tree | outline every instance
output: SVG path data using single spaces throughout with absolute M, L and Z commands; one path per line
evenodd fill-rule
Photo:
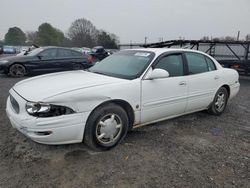
M 247 34 L 245 39 L 247 40 L 245 41 L 250 41 L 250 34 Z
M 53 26 L 48 23 L 44 23 L 39 26 L 37 34 L 37 41 L 39 45 L 45 46 L 49 46 L 53 45 L 58 46 L 62 45 L 64 40 L 64 36 L 63 32 L 58 29 L 54 28 Z
M 228 41 L 236 41 L 235 37 L 227 36 L 223 38 L 225 39 L 223 40 Z
M 104 31 L 100 31 L 97 38 L 97 43 L 105 48 L 113 49 L 117 49 L 118 47 L 117 45 L 118 41 L 118 37 L 116 35 L 112 34 L 110 34 Z
M 27 33 L 26 31 L 27 42 L 30 44 L 36 44 L 38 42 L 37 39 L 37 35 L 38 35 L 36 31 L 28 31 Z
M 8 32 L 5 35 L 5 44 L 10 45 L 24 45 L 26 40 L 26 38 L 25 34 L 20 28 L 16 27 L 11 27 L 13 28 L 9 28 Z
M 206 41 L 210 40 L 211 39 L 207 36 L 203 36 L 201 39 L 201 40 Z
M 88 47 L 92 47 L 96 45 L 97 39 L 98 30 L 96 28 L 89 20 L 82 18 L 74 21 L 71 25 L 68 32 L 68 35 L 72 42 L 72 46 L 73 45 L 77 47 L 81 47 L 85 46 Z

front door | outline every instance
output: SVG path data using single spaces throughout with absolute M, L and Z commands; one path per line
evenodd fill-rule
M 37 60 L 32 63 L 33 67 L 32 66 L 32 71 L 35 73 L 45 73 L 56 72 L 57 70 L 57 60 L 56 62 L 57 54 L 57 49 L 55 48 L 48 48 L 50 49 L 46 49 L 37 55 Z
M 142 85 L 141 94 L 141 124 L 156 121 L 181 114 L 185 112 L 187 101 L 187 93 L 188 89 L 187 83 L 186 76 L 184 76 L 184 72 L 183 55 L 179 53 L 180 54 L 170 54 L 163 56 L 152 66 L 151 70 L 157 68 L 167 70 L 170 76 L 167 78 L 157 79 L 151 80 L 143 79 L 141 85 Z

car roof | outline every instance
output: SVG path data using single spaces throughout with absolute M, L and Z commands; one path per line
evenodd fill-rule
M 137 49 L 127 49 L 125 50 L 130 50 L 134 51 L 132 50 L 139 51 L 146 51 L 155 53 L 157 56 L 163 53 L 168 52 L 192 52 L 199 53 L 205 55 L 209 55 L 205 53 L 200 51 L 189 49 L 173 48 L 139 48 Z
M 44 46 L 46 47 L 41 47 L 39 48 L 45 49 L 49 49 L 53 48 L 62 49 L 75 50 L 72 48 L 63 47 L 51 46 Z

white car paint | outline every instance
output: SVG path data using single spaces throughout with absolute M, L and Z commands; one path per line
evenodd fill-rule
M 12 125 L 24 134 L 36 142 L 48 144 L 61 144 L 82 142 L 84 134 L 85 125 L 91 112 L 102 103 L 114 100 L 121 100 L 127 102 L 131 107 L 135 117 L 133 123 L 134 127 L 151 123 L 189 113 L 201 110 L 207 109 L 210 103 L 212 102 L 216 92 L 221 86 L 226 85 L 230 87 L 230 99 L 238 93 L 239 89 L 238 74 L 235 70 L 222 68 L 216 60 L 204 53 L 191 50 L 175 49 L 136 49 L 150 51 L 155 53 L 155 56 L 151 63 L 139 78 L 131 80 L 122 79 L 93 73 L 84 71 L 74 71 L 57 73 L 40 76 L 32 78 L 19 82 L 10 90 L 10 94 L 14 97 L 20 106 L 20 110 L 19 115 L 14 111 L 10 102 L 10 97 L 8 97 L 6 111 Z M 152 71 L 151 64 L 163 53 L 174 51 L 189 51 L 203 54 L 213 60 L 218 70 L 199 74 L 176 77 L 171 77 L 163 79 L 148 80 L 147 77 Z M 42 102 L 57 105 L 68 106 L 77 113 L 46 118 L 38 118 L 30 115 L 26 112 L 25 105 L 27 101 L 36 102 Z M 52 131 L 52 134 L 44 136 L 35 134 L 43 131 Z

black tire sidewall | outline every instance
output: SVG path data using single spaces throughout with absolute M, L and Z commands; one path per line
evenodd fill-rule
M 90 116 L 86 124 L 84 137 L 84 141 L 87 145 L 93 149 L 100 150 L 108 150 L 114 147 L 120 143 L 123 140 L 127 133 L 128 129 L 128 118 L 127 114 L 124 109 L 117 105 L 113 104 L 108 104 L 106 105 L 105 105 L 96 109 Z M 111 144 L 105 145 L 99 142 L 97 138 L 96 137 L 96 129 L 97 125 L 101 118 L 107 114 L 111 114 L 109 113 L 113 113 L 118 115 L 121 119 L 123 127 L 122 126 L 122 131 L 120 135 L 120 136 L 116 142 Z

